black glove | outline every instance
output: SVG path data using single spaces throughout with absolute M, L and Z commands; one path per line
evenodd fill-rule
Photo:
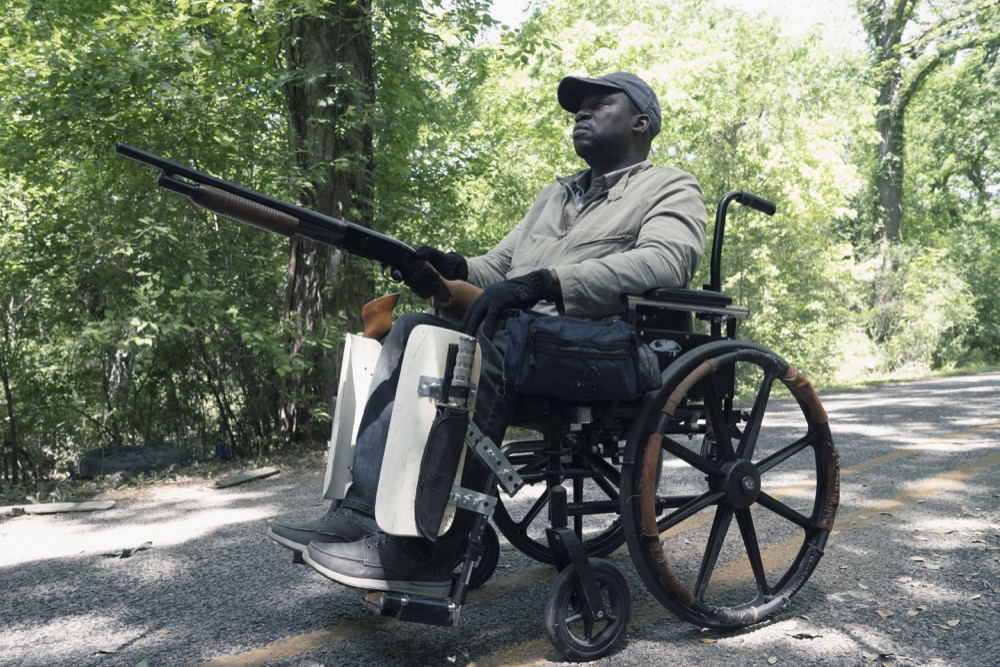
M 546 269 L 540 269 L 522 276 L 493 284 L 487 287 L 483 292 L 471 305 L 465 315 L 459 329 L 470 335 L 475 335 L 480 327 L 488 334 L 492 334 L 499 322 L 501 313 L 509 309 L 527 309 L 542 300 L 553 285 L 552 271 Z
M 416 250 L 414 254 L 415 258 L 429 262 L 444 279 L 468 281 L 468 264 L 465 258 L 458 253 L 454 252 L 445 253 L 435 248 L 428 246 L 422 246 Z
M 454 252 L 444 253 L 430 246 L 422 246 L 415 251 L 414 257 L 429 263 L 433 268 L 426 266 L 403 278 L 403 282 L 409 287 L 420 297 L 426 299 L 434 295 L 443 286 L 439 278 L 467 280 L 468 276 L 468 266 L 464 257 Z

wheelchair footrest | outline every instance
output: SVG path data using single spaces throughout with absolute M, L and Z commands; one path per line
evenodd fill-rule
M 371 591 L 364 598 L 366 604 L 383 616 L 395 618 L 402 621 L 441 626 L 457 626 L 461 610 L 461 606 L 454 603 L 447 599 L 426 597 L 404 593 L 389 591 Z

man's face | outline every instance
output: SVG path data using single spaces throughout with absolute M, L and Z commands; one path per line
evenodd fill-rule
M 630 100 L 625 93 L 611 89 L 594 88 L 585 95 L 575 117 L 576 121 L 572 136 L 576 153 L 593 167 L 599 165 L 614 164 L 631 150 L 635 117 Z

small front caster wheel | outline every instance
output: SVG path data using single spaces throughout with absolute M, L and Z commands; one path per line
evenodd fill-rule
M 546 630 L 552 643 L 569 661 L 590 661 L 604 657 L 614 650 L 625 634 L 631 617 L 632 602 L 629 587 L 622 574 L 607 560 L 591 558 L 589 562 L 604 604 L 605 612 L 604 618 L 594 619 L 587 609 L 579 575 L 575 567 L 567 566 L 553 581 L 546 610 Z

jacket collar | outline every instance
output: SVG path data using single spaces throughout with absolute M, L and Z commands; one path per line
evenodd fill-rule
M 617 180 L 607 192 L 608 200 L 613 201 L 622 197 L 627 186 L 631 178 L 654 165 L 647 159 L 631 167 L 622 175 Z M 583 187 L 584 182 L 589 185 L 591 178 L 591 170 L 588 168 L 569 176 L 560 177 L 556 180 L 573 192 L 575 184 L 580 183 L 580 188 L 586 191 L 587 187 Z

